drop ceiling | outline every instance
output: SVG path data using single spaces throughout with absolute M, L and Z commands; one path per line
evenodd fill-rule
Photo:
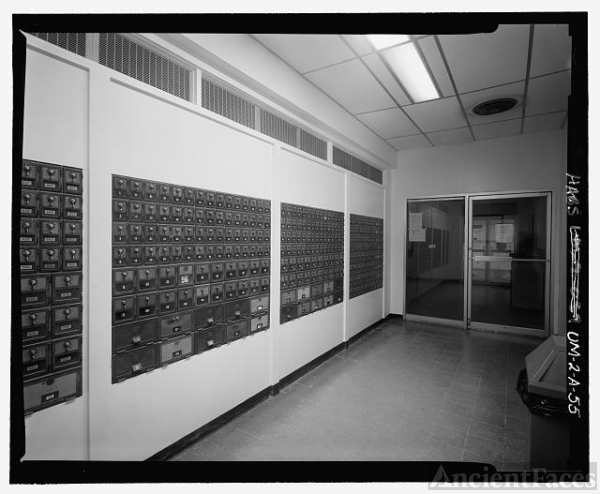
M 280 58 L 398 151 L 455 144 L 560 129 L 566 126 L 571 74 L 571 42 L 567 25 L 546 24 L 526 25 L 500 25 L 495 32 L 487 34 L 410 36 L 410 40 L 416 44 L 440 94 L 440 98 L 419 102 L 413 101 L 392 71 L 388 61 L 401 44 L 377 51 L 365 35 L 333 35 L 257 34 L 252 36 L 267 49 Z M 473 114 L 472 108 L 483 101 L 504 97 L 516 98 L 519 103 L 507 112 L 484 116 Z

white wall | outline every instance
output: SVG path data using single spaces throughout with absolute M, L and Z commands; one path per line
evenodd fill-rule
M 156 37 L 184 48 L 186 52 L 198 54 L 201 59 L 208 61 L 212 66 L 229 73 L 252 89 L 287 108 L 310 124 L 316 122 L 328 135 L 350 151 L 362 155 L 369 161 L 373 160 L 376 164 L 385 166 L 395 166 L 396 152 L 393 148 L 344 109 L 309 82 L 304 79 L 292 68 L 247 34 L 164 34 Z M 210 71 L 215 76 L 214 69 Z
M 372 182 L 353 176 L 348 176 L 347 182 L 348 194 L 347 206 L 348 214 L 346 222 L 348 228 L 351 214 L 355 214 L 380 218 L 384 219 L 384 188 Z M 346 339 L 353 337 L 365 328 L 378 321 L 384 317 L 384 291 L 383 286 L 381 289 L 369 292 L 347 300 L 346 305 L 347 310 L 346 315 Z M 349 295 L 349 262 L 350 258 L 349 245 L 349 231 L 346 240 L 347 246 L 345 260 L 346 273 L 345 280 L 345 293 Z M 390 227 L 384 220 L 384 229 Z
M 33 38 L 29 40 L 23 158 L 54 162 L 86 169 L 84 265 L 84 397 L 36 413 L 27 419 L 27 459 L 143 460 L 189 434 L 345 340 L 345 302 L 279 327 L 280 202 L 288 202 L 347 212 L 348 194 L 362 194 L 356 203 L 356 211 L 381 211 L 383 188 L 366 184 L 347 172 L 209 112 L 87 60 Z M 112 345 L 111 299 L 111 238 L 112 174 L 123 174 L 147 179 L 270 199 L 272 203 L 271 313 L 269 330 L 117 384 L 111 384 Z M 373 314 L 382 312 L 379 298 L 369 305 Z
M 281 202 L 337 211 L 345 211 L 345 175 L 343 169 L 325 166 L 309 158 L 303 157 L 293 152 L 280 149 L 276 161 L 277 165 L 274 171 L 275 183 L 275 204 L 272 225 L 278 225 L 273 228 L 272 237 L 280 239 L 279 219 Z M 279 380 L 344 341 L 344 302 L 280 325 L 278 310 L 280 302 L 280 293 L 273 293 L 272 298 L 273 307 L 272 326 L 277 336 L 276 353 L 276 376 Z M 280 286 L 280 273 L 275 268 L 272 278 L 274 288 Z M 275 249 L 278 253 L 273 258 L 273 266 L 279 266 L 279 244 Z
M 391 172 L 392 206 L 391 313 L 404 314 L 404 294 L 403 289 L 406 203 L 407 198 L 473 193 L 535 190 L 553 192 L 553 247 L 554 261 L 552 267 L 553 302 L 555 309 L 554 332 L 564 332 L 564 323 L 561 309 L 565 295 L 564 269 L 559 268 L 565 257 L 564 181 L 565 163 L 564 136 L 561 130 L 457 145 L 398 152 L 398 169 Z
M 90 320 L 90 384 L 93 391 L 91 406 L 91 459 L 138 459 L 150 456 L 257 393 L 270 386 L 269 365 L 269 339 L 267 333 L 253 336 L 117 384 L 111 384 L 110 354 L 111 350 L 111 271 L 112 267 L 111 232 L 112 174 L 121 174 L 140 178 L 270 199 L 273 149 L 271 144 L 210 121 L 196 114 L 111 81 L 100 74 L 95 82 L 91 108 L 94 125 L 91 141 L 91 178 L 95 189 L 90 198 L 91 218 L 91 259 L 95 259 L 90 268 L 91 289 Z
M 88 98 L 89 74 L 85 67 L 67 65 L 32 50 L 27 50 L 26 73 L 23 140 L 23 158 L 48 162 L 84 169 L 84 194 L 88 195 L 90 191 L 88 168 Z M 26 444 L 26 459 L 60 458 L 70 460 L 87 458 L 88 449 L 88 407 L 89 387 L 87 381 L 88 376 L 85 367 L 82 376 L 83 396 L 71 402 L 59 404 L 26 417 L 25 422 Z M 89 231 L 84 226 L 83 239 L 84 259 L 89 256 Z M 89 312 L 84 309 L 83 340 L 87 340 Z M 87 307 L 88 293 L 85 285 L 83 291 L 83 305 Z M 83 279 L 88 279 L 87 263 L 83 267 Z M 88 360 L 88 348 L 84 346 L 83 359 Z M 88 218 L 89 210 L 84 202 L 84 218 Z

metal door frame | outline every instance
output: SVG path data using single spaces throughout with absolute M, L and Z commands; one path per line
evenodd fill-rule
M 409 321 L 455 327 L 463 329 L 467 329 L 467 305 L 467 295 L 466 291 L 467 283 L 467 268 L 466 248 L 467 232 L 468 196 L 465 194 L 449 194 L 445 195 L 409 198 L 405 199 L 404 220 L 404 231 L 406 236 L 408 228 L 408 206 L 409 202 L 431 202 L 452 200 L 457 201 L 462 200 L 465 209 L 465 221 L 463 235 L 463 244 L 465 247 L 463 250 L 463 259 L 465 260 L 463 268 L 463 277 L 464 281 L 463 292 L 463 320 L 458 320 L 448 319 L 426 316 L 410 314 L 407 311 L 407 278 L 406 273 L 408 246 L 408 240 L 405 236 L 404 247 L 404 276 L 403 282 L 404 304 L 404 320 Z
M 514 334 L 536 335 L 542 337 L 547 337 L 550 333 L 551 312 L 552 244 L 552 193 L 548 191 L 522 192 L 491 194 L 471 194 L 466 197 L 468 204 L 467 229 L 466 258 L 467 276 L 465 280 L 466 302 L 466 328 L 476 330 L 492 332 L 506 332 Z M 543 329 L 538 329 L 489 323 L 477 322 L 473 323 L 471 316 L 472 308 L 472 281 L 473 257 L 472 252 L 473 202 L 478 200 L 511 199 L 527 198 L 528 197 L 546 197 L 546 259 L 533 262 L 544 262 L 546 268 L 544 280 L 544 322 Z
M 544 337 L 549 335 L 554 312 L 552 304 L 552 238 L 554 217 L 553 212 L 553 193 L 549 190 L 518 190 L 509 192 L 488 192 L 419 196 L 406 198 L 404 202 L 404 216 L 403 223 L 405 239 L 404 243 L 403 280 L 404 320 L 433 324 L 492 332 L 508 332 L 514 334 L 523 334 Z M 472 250 L 472 201 L 479 199 L 493 199 L 531 197 L 541 197 L 546 197 L 547 230 L 546 249 L 545 303 L 544 326 L 543 330 L 482 323 L 476 324 L 475 328 L 471 323 L 471 267 L 470 254 Z M 464 203 L 465 220 L 463 235 L 463 257 L 464 261 L 463 272 L 464 285 L 463 290 L 463 321 L 408 314 L 407 309 L 407 278 L 406 273 L 408 246 L 407 232 L 408 228 L 408 202 L 428 202 L 461 199 Z

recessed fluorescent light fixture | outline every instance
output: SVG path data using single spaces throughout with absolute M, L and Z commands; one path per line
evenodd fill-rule
M 381 53 L 391 69 L 401 82 L 415 103 L 439 98 L 440 96 L 414 44 L 415 43 L 408 43 Z
M 409 37 L 406 35 L 367 35 L 367 37 L 371 42 L 377 50 L 379 50 L 410 41 Z

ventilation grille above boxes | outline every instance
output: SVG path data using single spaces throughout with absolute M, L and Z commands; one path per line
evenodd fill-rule
M 112 33 L 99 33 L 99 63 L 115 70 L 187 101 L 191 101 L 191 91 L 192 71 L 181 65 L 157 53 L 118 34 Z
M 93 59 L 105 66 L 187 101 L 195 101 L 193 70 L 166 57 L 118 33 L 30 33 L 37 37 L 79 55 Z M 260 106 L 209 78 L 203 77 L 201 83 L 201 106 L 205 109 L 294 147 L 323 160 L 328 158 L 327 142 L 319 137 L 294 123 Z M 362 176 L 382 185 L 382 171 L 351 154 L 333 146 L 333 164 Z M 98 53 L 92 57 L 91 45 L 96 36 L 98 40 Z
M 202 78 L 202 107 L 259 132 L 324 160 L 327 160 L 327 142 L 321 139 L 280 116 L 245 99 L 241 96 L 210 79 Z
M 333 148 L 333 163 L 349 171 L 351 171 L 380 184 L 382 184 L 382 171 L 372 166 L 353 155 L 335 146 Z
M 29 33 L 37 37 L 81 56 L 86 56 L 86 33 Z

